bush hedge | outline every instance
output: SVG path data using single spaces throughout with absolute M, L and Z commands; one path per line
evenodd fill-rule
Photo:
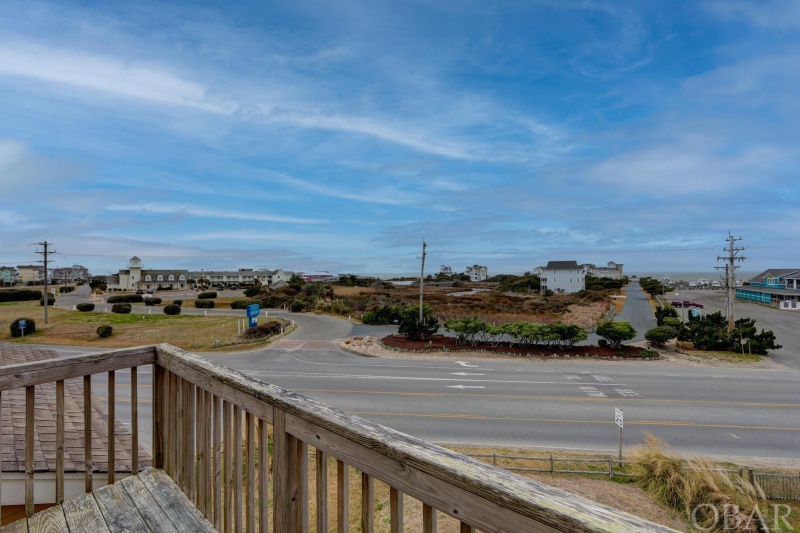
M 102 325 L 98 327 L 96 331 L 100 338 L 105 338 L 111 336 L 113 330 L 112 326 L 108 325 Z
M 255 304 L 259 304 L 260 302 L 253 300 L 237 300 L 230 303 L 231 309 L 246 309 L 250 305 Z
M 677 337 L 679 332 L 674 328 L 670 326 L 661 326 L 648 330 L 645 334 L 645 339 L 655 346 L 660 347 L 664 346 L 666 342 Z
M 181 306 L 183 302 L 183 300 L 175 300 L 171 303 L 175 305 Z
M 261 293 L 261 288 L 259 287 L 250 287 L 244 291 L 244 295 L 249 298 L 253 298 Z
M 117 303 L 112 306 L 111 312 L 115 313 L 122 314 L 130 314 L 132 307 L 129 303 Z
M 217 292 L 213 291 L 209 291 L 207 292 L 202 292 L 198 294 L 197 298 L 200 299 L 212 299 L 217 298 Z
M 23 335 L 23 331 L 19 327 L 19 321 L 22 320 L 26 321 L 26 328 L 24 329 L 24 334 L 30 334 L 35 332 L 36 328 L 35 321 L 30 318 L 21 317 L 11 322 L 10 327 L 11 337 L 20 337 Z
M 42 298 L 42 291 L 38 290 L 22 289 L 12 289 L 10 290 L 0 290 L 0 302 L 30 301 L 41 300 Z
M 144 302 L 146 306 L 152 306 L 160 304 L 162 302 L 161 298 L 152 297 L 152 298 L 145 299 Z
M 59 287 L 59 293 L 63 294 L 64 293 L 74 292 L 75 288 L 74 286 L 61 286 L 63 287 Z
M 136 303 L 143 302 L 144 299 L 142 295 L 132 294 L 134 295 L 117 295 L 111 296 L 107 298 L 107 303 Z
M 276 320 L 270 320 L 252 328 L 248 328 L 243 332 L 242 337 L 246 339 L 255 339 L 267 337 L 274 335 L 279 334 L 281 329 L 282 323 Z
M 205 309 L 214 308 L 216 303 L 212 300 L 204 299 L 202 300 L 195 300 L 194 304 L 196 308 L 201 308 Z
M 167 315 L 179 315 L 181 312 L 181 306 L 173 303 L 174 304 L 169 304 L 164 307 L 164 313 Z
M 93 303 L 81 303 L 76 305 L 76 307 L 78 311 L 83 312 L 89 312 L 94 310 L 95 308 L 95 304 Z
M 54 306 L 55 302 L 56 299 L 54 295 L 47 295 L 47 305 L 50 306 Z M 40 306 L 44 306 L 44 302 L 45 298 L 43 297 L 42 297 L 39 302 Z

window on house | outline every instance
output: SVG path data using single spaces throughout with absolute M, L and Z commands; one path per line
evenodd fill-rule
M 185 281 L 186 278 L 185 275 L 180 275 L 179 280 L 181 281 Z
M 145 281 L 152 281 L 152 277 L 149 275 L 148 274 L 145 278 Z
M 163 281 L 163 275 L 158 275 L 157 277 L 157 281 L 159 282 Z
M 168 280 L 169 281 L 174 281 L 174 275 L 169 275 Z

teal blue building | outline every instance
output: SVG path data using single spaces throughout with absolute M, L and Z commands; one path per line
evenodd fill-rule
M 800 301 L 800 269 L 770 269 L 747 281 L 743 286 L 736 289 L 736 297 L 740 299 L 760 302 L 777 304 L 782 301 Z

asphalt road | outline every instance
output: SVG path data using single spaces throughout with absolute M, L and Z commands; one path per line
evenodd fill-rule
M 781 310 L 766 305 L 738 300 L 735 303 L 734 313 L 736 318 L 755 318 L 757 328 L 771 330 L 775 333 L 778 345 L 783 345 L 781 349 L 768 352 L 771 358 L 775 361 L 794 369 L 800 370 L 800 312 Z M 679 297 L 675 297 L 674 293 L 669 293 L 665 296 L 667 300 L 679 298 L 693 300 L 704 305 L 703 313 L 712 313 L 719 310 L 725 315 L 726 303 L 725 291 L 703 290 L 686 291 L 678 291 Z
M 626 447 L 640 443 L 647 432 L 666 440 L 677 452 L 713 455 L 800 458 L 800 372 L 792 370 L 769 370 L 667 366 L 662 363 L 537 362 L 524 360 L 463 360 L 378 359 L 362 357 L 339 350 L 336 340 L 352 335 L 383 336 L 395 328 L 355 325 L 334 317 L 290 313 L 300 326 L 295 332 L 265 349 L 248 352 L 202 354 L 208 358 L 269 383 L 280 385 L 398 430 L 435 442 L 585 449 L 614 451 L 619 434 L 614 421 L 614 407 L 622 409 L 625 417 L 624 442 Z M 126 372 L 117 372 L 119 416 L 126 420 Z M 140 369 L 140 401 L 149 402 L 150 372 Z M 149 410 L 142 404 L 142 441 L 149 439 Z M 95 391 L 102 396 L 104 376 L 96 376 Z M 637 301 L 637 287 L 629 291 L 628 303 Z M 72 353 L 89 351 L 82 348 L 64 348 Z
M 647 296 L 642 290 L 638 282 L 631 282 L 626 288 L 626 300 L 622 311 L 614 316 L 614 321 L 629 321 L 637 332 L 637 336 L 632 341 L 641 341 L 645 340 L 644 333 L 650 329 L 656 327 L 656 322 Z

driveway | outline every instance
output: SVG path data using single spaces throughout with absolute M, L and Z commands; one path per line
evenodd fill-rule
M 629 322 L 637 330 L 637 335 L 632 342 L 645 340 L 644 336 L 645 332 L 652 328 L 656 327 L 656 321 L 647 296 L 642 290 L 638 282 L 631 282 L 626 288 L 626 300 L 622 311 L 613 317 L 616 322 L 624 321 Z

